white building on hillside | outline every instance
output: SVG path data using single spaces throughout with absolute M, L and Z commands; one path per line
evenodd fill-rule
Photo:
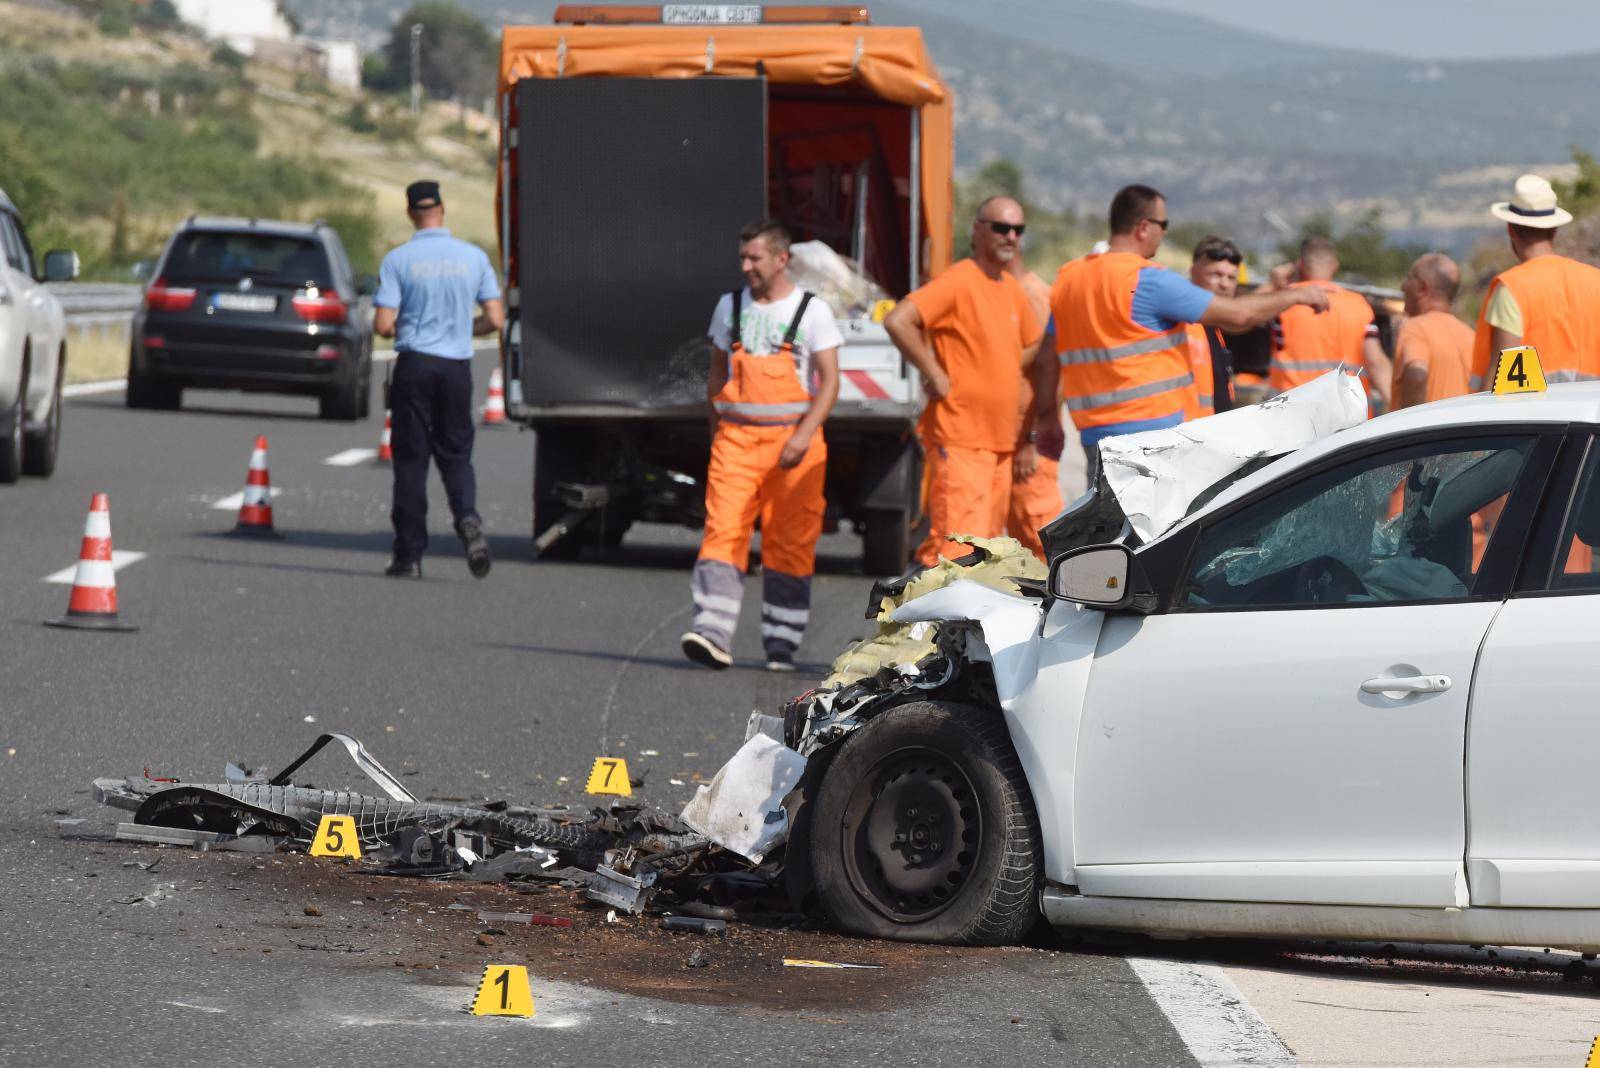
M 306 42 L 312 47 L 319 51 L 323 57 L 326 79 L 333 85 L 356 92 L 361 86 L 362 52 L 354 40 L 318 38 Z
M 290 42 L 294 36 L 294 31 L 277 0 L 172 0 L 182 21 L 198 28 L 208 38 L 225 41 L 229 46 L 246 55 L 255 55 L 258 41 Z

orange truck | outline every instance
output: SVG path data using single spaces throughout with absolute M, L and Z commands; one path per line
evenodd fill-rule
M 705 391 L 710 313 L 720 295 L 738 286 L 737 233 L 746 222 L 768 215 L 783 219 L 799 241 L 815 241 L 854 261 L 889 299 L 897 299 L 949 264 L 952 246 L 952 102 L 915 28 L 870 25 L 867 8 L 720 5 L 561 6 L 550 25 L 504 29 L 499 82 L 501 137 L 499 210 L 508 320 L 502 338 L 508 415 L 535 431 L 533 502 L 535 550 L 542 556 L 572 556 L 586 545 L 617 545 L 635 520 L 701 525 L 709 437 Z M 827 423 L 829 527 L 845 519 L 862 535 L 865 571 L 898 574 L 908 562 L 921 516 L 921 456 L 914 432 L 923 397 L 917 374 L 898 355 L 879 323 L 883 306 L 838 308 L 842 335 L 840 399 Z

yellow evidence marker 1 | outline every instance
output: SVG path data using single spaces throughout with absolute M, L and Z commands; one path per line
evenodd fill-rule
M 1495 395 L 1546 391 L 1547 386 L 1536 347 L 1531 346 L 1519 346 L 1502 350 L 1498 358 L 1492 390 Z
M 586 793 L 630 797 L 632 793 L 630 779 L 625 761 L 621 758 L 598 757 L 595 761 L 586 786 Z
M 536 1013 L 530 989 L 526 967 L 521 965 L 490 964 L 486 968 L 471 1008 L 472 1014 L 478 1016 L 502 1016 L 533 1017 Z
M 349 815 L 323 815 L 309 852 L 313 857 L 346 857 L 359 859 L 361 855 L 354 819 Z

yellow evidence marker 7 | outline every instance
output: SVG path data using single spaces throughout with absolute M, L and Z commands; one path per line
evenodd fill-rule
M 1492 390 L 1495 395 L 1544 391 L 1548 388 L 1536 348 L 1532 346 L 1519 346 L 1501 350 L 1497 361 Z
M 485 970 L 471 1008 L 471 1014 L 478 1016 L 504 1016 L 531 1017 L 536 1014 L 529 983 L 526 967 L 521 965 L 489 964 Z
M 595 761 L 586 786 L 586 792 L 590 794 L 612 795 L 631 798 L 631 784 L 625 760 L 621 758 L 598 757 Z
M 313 857 L 345 857 L 360 859 L 361 853 L 354 820 L 350 815 L 330 815 L 322 816 L 309 852 Z

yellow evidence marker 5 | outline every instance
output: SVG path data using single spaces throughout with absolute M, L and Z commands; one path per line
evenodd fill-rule
M 346 857 L 357 859 L 362 857 L 354 820 L 351 815 L 323 815 L 309 852 L 313 857 Z
M 536 1014 L 529 983 L 526 967 L 521 965 L 489 964 L 485 970 L 471 1008 L 471 1014 L 478 1016 L 502 1016 L 531 1017 Z
M 586 793 L 627 797 L 632 795 L 630 780 L 625 760 L 621 758 L 598 757 L 595 761 L 586 786 Z
M 1492 390 L 1495 395 L 1546 391 L 1547 386 L 1536 347 L 1531 346 L 1520 346 L 1501 350 L 1498 358 Z

